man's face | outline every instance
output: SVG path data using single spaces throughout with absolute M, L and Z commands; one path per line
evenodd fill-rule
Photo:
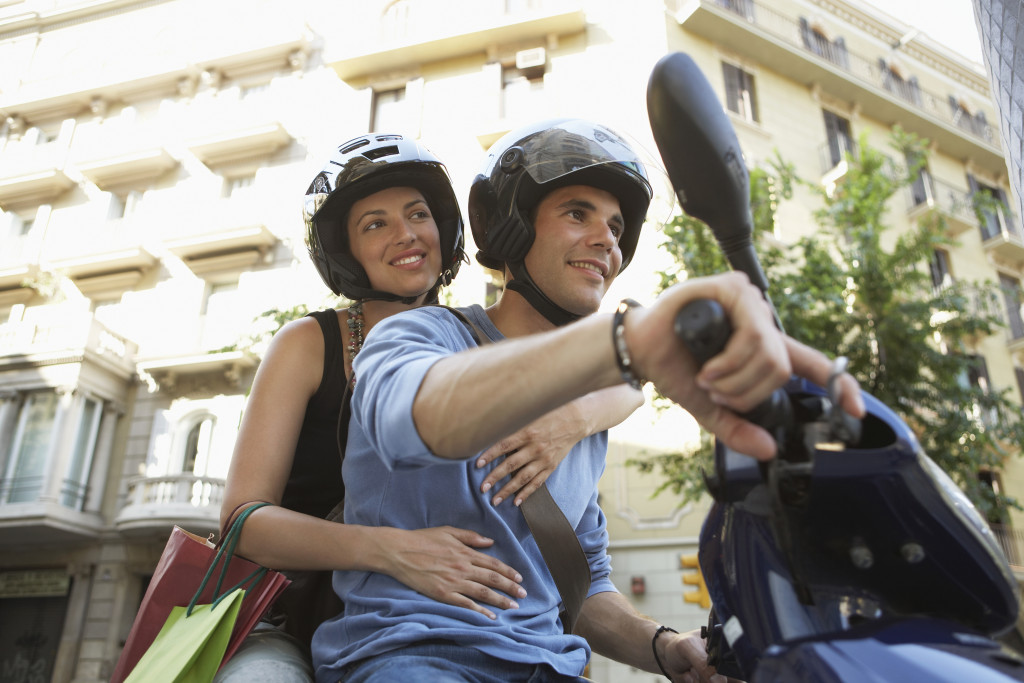
M 535 239 L 525 259 L 526 268 L 536 284 L 551 300 L 569 312 L 579 315 L 586 315 L 597 311 L 604 295 L 618 273 L 622 260 L 619 239 L 625 226 L 618 201 L 610 192 L 588 186 L 578 185 L 559 188 L 546 195 L 538 205 L 534 215 Z

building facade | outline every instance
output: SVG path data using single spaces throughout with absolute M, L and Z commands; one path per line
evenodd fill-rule
M 863 133 L 879 148 L 895 124 L 931 140 L 931 161 L 918 186 L 892 202 L 893 225 L 909 228 L 928 208 L 943 211 L 961 244 L 937 258 L 936 286 L 951 278 L 1000 280 L 1013 293 L 1024 276 L 1024 246 L 1019 219 L 1007 209 L 978 218 L 970 208 L 971 194 L 984 189 L 1009 201 L 1011 192 L 986 73 L 908 27 L 853 0 L 636 0 L 627 9 L 613 0 L 408 0 L 339 3 L 170 0 L 0 0 L 0 421 L 0 680 L 92 683 L 108 680 L 171 526 L 214 533 L 233 440 L 269 326 L 252 321 L 265 311 L 331 306 L 329 294 L 307 261 L 299 212 L 301 195 L 334 144 L 374 129 L 414 134 L 446 161 L 462 201 L 489 144 L 519 124 L 550 116 L 585 116 L 628 132 L 654 152 L 645 110 L 647 79 L 655 62 L 669 51 L 688 51 L 703 69 L 736 127 L 749 165 L 768 159 L 776 148 L 805 176 L 827 185 L 843 181 L 845 153 Z M 694 422 L 682 412 L 643 409 L 614 431 L 601 495 L 610 527 L 616 584 L 642 611 L 681 629 L 705 622 L 705 607 L 683 599 L 681 558 L 694 553 L 704 507 L 650 494 L 659 482 L 625 464 L 630 457 L 679 447 L 695 435 Z M 1007 333 L 976 342 L 992 388 L 1021 390 L 1024 338 L 1019 299 L 1007 296 Z M 667 258 L 653 229 L 644 233 L 634 261 L 607 298 L 650 299 Z M 474 265 L 463 268 L 450 294 L 454 303 L 484 302 L 493 290 L 493 275 Z M 809 192 L 782 206 L 777 237 L 785 242 L 813 230 Z M 600 681 L 650 681 L 658 678 L 595 657 L 589 676 Z M 1024 490 L 1024 471 L 1014 463 L 991 477 L 1011 490 Z

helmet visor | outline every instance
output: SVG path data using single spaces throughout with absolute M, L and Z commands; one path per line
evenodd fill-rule
M 495 160 L 498 164 L 520 164 L 533 181 L 542 187 L 549 184 L 558 185 L 566 175 L 603 166 L 628 179 L 651 200 L 644 219 L 658 229 L 672 217 L 675 206 L 675 197 L 667 173 L 656 159 L 634 139 L 592 122 L 578 119 L 559 122 L 521 140 L 517 146 L 521 151 L 510 149 L 499 159 Z

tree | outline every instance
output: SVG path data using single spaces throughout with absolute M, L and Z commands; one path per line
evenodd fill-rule
M 896 129 L 890 142 L 901 158 L 917 160 L 902 169 L 862 138 L 856 156 L 847 156 L 848 173 L 832 192 L 798 178 L 793 168 L 777 155 L 767 167 L 751 170 L 751 204 L 755 228 L 754 241 L 770 284 L 769 293 L 786 333 L 814 347 L 850 358 L 849 368 L 864 389 L 895 410 L 917 434 L 925 451 L 956 481 L 991 522 L 1005 522 L 1007 508 L 1022 508 L 1016 500 L 980 481 L 979 473 L 1001 470 L 1007 457 L 1020 455 L 1024 442 L 1020 406 L 1010 399 L 1008 391 L 996 392 L 985 386 L 977 357 L 968 351 L 976 341 L 997 331 L 1003 324 L 999 307 L 1003 296 L 994 284 L 961 282 L 935 287 L 928 268 L 936 249 L 952 245 L 944 216 L 933 210 L 913 228 L 886 241 L 885 211 L 890 198 L 913 182 L 927 160 L 925 141 Z M 687 216 L 677 216 L 666 230 L 666 247 L 678 263 L 678 268 L 661 274 L 663 287 L 683 276 L 699 276 L 728 269 L 707 226 Z M 710 470 L 711 438 L 703 432 L 699 443 L 687 451 L 659 455 L 633 461 L 642 471 L 661 470 L 665 480 L 658 492 L 667 488 L 691 501 L 704 493 L 701 470 Z M 820 231 L 787 247 L 772 238 L 779 202 L 790 199 L 797 184 L 806 185 L 822 204 L 814 213 Z M 977 199 L 976 211 L 991 210 L 984 198 Z

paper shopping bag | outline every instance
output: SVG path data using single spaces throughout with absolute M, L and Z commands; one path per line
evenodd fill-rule
M 174 607 L 165 623 L 150 646 L 127 678 L 125 683 L 210 683 L 222 663 L 245 593 L 240 587 L 213 604 L 196 605 L 189 614 L 189 607 Z
M 122 683 L 152 644 L 175 607 L 185 607 L 194 601 L 198 604 L 211 604 L 217 596 L 223 594 L 224 587 L 246 587 L 239 585 L 249 578 L 248 588 L 240 605 L 237 619 L 222 660 L 227 661 L 289 582 L 281 573 L 270 570 L 257 582 L 261 566 L 233 554 L 242 522 L 258 505 L 247 509 L 232 526 L 219 549 L 207 539 L 174 527 L 153 575 L 112 676 L 111 683 Z M 209 580 L 211 572 L 218 566 L 224 570 L 215 583 Z M 215 565 L 218 554 L 223 561 Z

